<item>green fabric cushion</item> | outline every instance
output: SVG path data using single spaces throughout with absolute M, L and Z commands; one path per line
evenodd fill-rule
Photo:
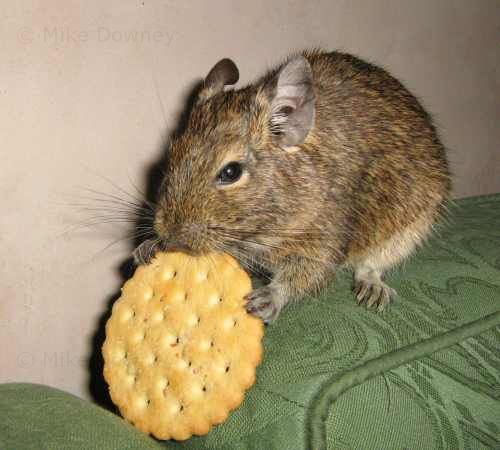
M 242 449 L 462 449 L 500 448 L 500 194 L 458 201 L 452 210 L 450 223 L 414 257 L 385 278 L 400 296 L 387 313 L 377 314 L 356 306 L 350 289 L 351 275 L 342 272 L 335 283 L 319 297 L 305 299 L 287 308 L 276 323 L 266 328 L 264 361 L 258 370 L 256 385 L 249 391 L 242 407 L 233 413 L 225 424 L 217 427 L 205 437 L 195 437 L 183 443 L 159 442 L 145 436 L 119 418 L 94 405 L 47 387 L 22 384 L 0 385 L 0 448 L 13 449 L 33 448 L 68 449 L 84 448 L 121 449 L 135 448 Z
M 101 450 L 125 450 L 142 449 L 147 450 L 158 449 L 159 444 L 119 417 L 89 402 L 67 393 L 46 386 L 20 383 L 0 385 L 0 450 L 67 450 L 78 449 Z

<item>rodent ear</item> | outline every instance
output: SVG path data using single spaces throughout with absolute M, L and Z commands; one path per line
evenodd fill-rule
M 223 90 L 224 86 L 236 84 L 239 78 L 239 72 L 235 63 L 231 59 L 225 58 L 215 64 L 206 77 L 204 81 L 203 86 L 199 94 L 199 100 L 204 101 Z
M 274 95 L 271 99 L 272 116 L 270 126 L 276 142 L 285 150 L 292 151 L 294 146 L 300 145 L 305 139 L 314 124 L 315 112 L 315 96 L 312 77 L 312 71 L 308 60 L 303 56 L 297 56 L 288 61 L 280 70 L 277 75 L 275 81 Z

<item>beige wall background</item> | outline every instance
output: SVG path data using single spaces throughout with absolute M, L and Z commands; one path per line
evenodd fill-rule
M 100 344 L 102 327 L 111 300 L 124 280 L 119 269 L 130 255 L 131 243 L 125 239 L 103 251 L 110 242 L 123 236 L 128 228 L 119 224 L 74 230 L 74 225 L 91 218 L 92 212 L 83 213 L 76 203 L 92 207 L 105 205 L 86 189 L 125 197 L 112 182 L 128 191 L 147 185 L 147 168 L 160 157 L 163 140 L 176 125 L 189 88 L 221 57 L 232 57 L 239 66 L 243 85 L 292 50 L 313 46 L 343 49 L 383 65 L 404 81 L 434 115 L 450 153 L 457 197 L 500 191 L 500 49 L 500 2 L 496 0 L 458 1 L 412 0 L 206 1 L 56 0 L 3 2 L 0 9 L 0 153 L 0 195 L 2 207 L 0 219 L 0 336 L 1 348 L 0 381 L 26 381 L 49 384 L 86 397 L 102 398 L 102 386 L 89 368 L 99 369 L 99 355 L 94 348 Z

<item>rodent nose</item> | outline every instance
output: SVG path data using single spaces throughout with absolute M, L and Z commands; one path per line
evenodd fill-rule
M 169 235 L 178 238 L 192 235 L 197 234 L 201 232 L 201 227 L 198 223 L 187 222 L 185 223 L 175 223 L 169 231 Z
M 192 254 L 199 254 L 203 245 L 204 229 L 206 228 L 201 224 L 194 222 L 187 222 L 182 224 L 177 223 L 171 227 L 168 237 L 164 246 L 165 250 L 170 251 L 180 251 Z
M 196 234 L 202 233 L 204 231 L 205 227 L 200 223 L 193 222 L 185 225 L 186 230 L 191 233 Z

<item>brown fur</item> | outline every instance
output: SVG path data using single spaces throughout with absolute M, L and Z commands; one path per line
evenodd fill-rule
M 287 301 L 321 289 L 332 279 L 337 268 L 348 264 L 355 269 L 359 301 L 384 308 L 393 292 L 379 280 L 383 271 L 409 254 L 429 232 L 432 225 L 441 215 L 450 190 L 450 179 L 445 152 L 430 118 L 413 95 L 384 70 L 346 54 L 312 51 L 303 53 L 310 65 L 315 102 L 314 124 L 303 142 L 286 151 L 280 146 L 270 124 L 272 113 L 271 97 L 280 68 L 269 73 L 256 83 L 238 90 L 215 91 L 208 85 L 191 112 L 186 131 L 172 143 L 165 180 L 159 195 L 155 229 L 165 248 L 180 246 L 198 254 L 216 250 L 230 252 L 246 266 L 262 267 L 273 276 L 270 283 L 249 295 L 249 310 L 267 321 L 273 320 Z M 217 188 L 214 180 L 229 152 L 231 160 L 245 161 L 248 173 L 240 186 Z

